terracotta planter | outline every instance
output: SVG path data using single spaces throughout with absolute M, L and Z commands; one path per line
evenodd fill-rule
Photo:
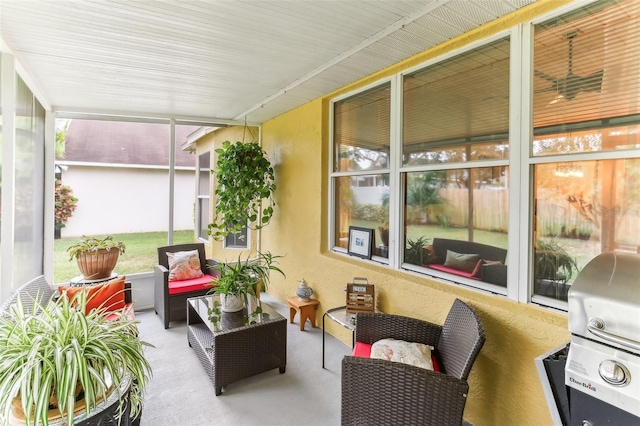
M 117 263 L 119 255 L 119 250 L 115 248 L 110 250 L 102 249 L 95 251 L 88 251 L 81 253 L 77 260 L 78 266 L 85 280 L 96 280 L 106 278 L 110 276 Z

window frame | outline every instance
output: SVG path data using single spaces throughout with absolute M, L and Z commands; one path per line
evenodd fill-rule
M 252 233 L 248 223 L 243 229 L 247 237 L 244 240 L 244 245 L 235 244 L 229 245 L 227 239 L 230 236 L 234 236 L 234 239 L 238 239 L 243 242 L 243 240 L 235 237 L 240 234 L 231 233 L 223 238 L 222 243 L 224 249 L 241 250 L 245 250 L 251 248 L 251 235 Z
M 478 291 L 502 295 L 517 302 L 534 304 L 562 311 L 567 311 L 567 302 L 552 299 L 534 294 L 533 263 L 533 225 L 534 169 L 537 164 L 591 160 L 611 160 L 640 158 L 636 150 L 621 150 L 585 152 L 557 155 L 533 156 L 532 145 L 534 131 L 533 126 L 534 26 L 590 5 L 596 0 L 562 6 L 553 11 L 514 26 L 472 43 L 393 74 L 329 100 L 329 158 L 328 247 L 330 251 L 346 255 L 348 250 L 337 247 L 335 239 L 335 205 L 336 177 L 363 174 L 389 173 L 390 208 L 389 213 L 389 258 L 387 262 L 374 258 L 370 261 L 361 259 L 356 261 L 383 263 L 391 269 L 436 279 L 455 285 L 470 287 Z M 458 163 L 406 166 L 402 165 L 402 83 L 404 76 L 465 53 L 494 41 L 506 37 L 510 39 L 509 104 L 509 127 L 508 131 L 509 151 L 508 159 L 484 161 L 470 161 Z M 402 262 L 402 248 L 398 242 L 404 241 L 404 192 L 402 174 L 408 172 L 462 168 L 470 169 L 503 165 L 509 167 L 508 258 L 507 287 L 503 291 L 490 284 L 486 285 Z M 358 172 L 337 172 L 333 170 L 335 145 L 334 134 L 334 103 L 384 84 L 391 81 L 391 134 L 388 169 Z
M 370 260 L 360 259 L 364 261 L 393 265 L 395 261 L 394 250 L 395 241 L 391 233 L 391 224 L 395 218 L 393 212 L 394 201 L 392 188 L 394 183 L 393 175 L 395 151 L 397 149 L 395 141 L 397 137 L 396 132 L 397 125 L 396 116 L 397 105 L 393 101 L 397 88 L 398 77 L 394 75 L 379 80 L 352 91 L 343 94 L 331 100 L 329 104 L 329 162 L 328 166 L 329 180 L 329 194 L 330 200 L 328 204 L 329 210 L 328 214 L 330 225 L 328 229 L 329 250 L 348 256 L 348 249 L 337 246 L 335 238 L 335 228 L 336 224 L 335 209 L 336 178 L 389 174 L 389 190 L 390 194 L 389 205 L 389 222 L 390 226 L 389 241 L 389 251 L 388 258 L 372 255 Z M 334 119 L 335 109 L 335 104 L 370 90 L 382 87 L 386 84 L 390 84 L 390 138 L 389 167 L 378 169 L 350 171 L 334 171 L 335 147 L 334 135 L 335 125 Z
M 198 154 L 198 158 L 196 162 L 196 227 L 196 238 L 200 241 L 209 244 L 209 234 L 203 236 L 202 231 L 204 230 L 203 223 L 203 219 L 207 220 L 207 218 L 203 218 L 202 203 L 208 203 L 210 208 L 211 190 L 212 184 L 211 169 L 212 154 L 211 150 L 207 150 Z M 201 188 L 201 174 L 205 169 L 202 169 L 201 160 L 204 155 L 209 155 L 209 166 L 207 169 L 208 175 L 208 184 L 206 189 L 206 193 L 201 193 L 203 188 Z

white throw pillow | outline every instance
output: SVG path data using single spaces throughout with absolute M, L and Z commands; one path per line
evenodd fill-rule
M 200 260 L 198 250 L 193 250 L 191 251 L 184 251 L 171 253 L 171 252 L 166 253 L 168 258 L 169 270 L 169 274 L 168 281 L 179 281 L 192 279 L 201 277 L 204 275 L 201 269 Z
M 432 347 L 424 344 L 392 339 L 381 339 L 372 345 L 370 358 L 384 359 L 390 361 L 398 362 L 416 366 L 433 371 L 433 365 L 431 355 Z

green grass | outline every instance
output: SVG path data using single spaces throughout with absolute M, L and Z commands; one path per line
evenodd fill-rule
M 414 240 L 424 235 L 431 243 L 434 237 L 441 238 L 468 241 L 468 232 L 467 228 L 441 227 L 437 225 L 407 225 L 407 238 Z M 508 248 L 508 237 L 506 233 L 498 232 L 494 232 L 483 230 L 474 230 L 474 241 L 480 243 L 506 249 Z M 378 238 L 379 236 L 377 228 L 381 223 L 359 220 L 354 220 L 352 225 L 376 229 L 376 244 L 379 244 Z
M 126 252 L 119 257 L 115 272 L 122 275 L 145 272 L 151 272 L 157 263 L 157 248 L 167 245 L 167 232 L 149 232 L 145 233 L 112 234 L 115 241 L 122 241 L 126 247 Z M 54 283 L 67 283 L 71 278 L 81 275 L 75 260 L 69 261 L 69 256 L 65 249 L 81 240 L 79 238 L 61 238 L 54 241 Z M 194 233 L 191 229 L 187 231 L 174 231 L 173 244 L 194 243 Z

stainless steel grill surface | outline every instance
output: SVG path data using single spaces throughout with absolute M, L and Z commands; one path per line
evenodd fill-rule
M 612 421 L 616 424 L 622 424 L 631 421 L 640 425 L 640 254 L 603 253 L 595 258 L 585 266 L 571 287 L 568 297 L 569 329 L 572 335 L 565 371 L 565 384 L 571 388 L 571 424 L 594 425 Z

